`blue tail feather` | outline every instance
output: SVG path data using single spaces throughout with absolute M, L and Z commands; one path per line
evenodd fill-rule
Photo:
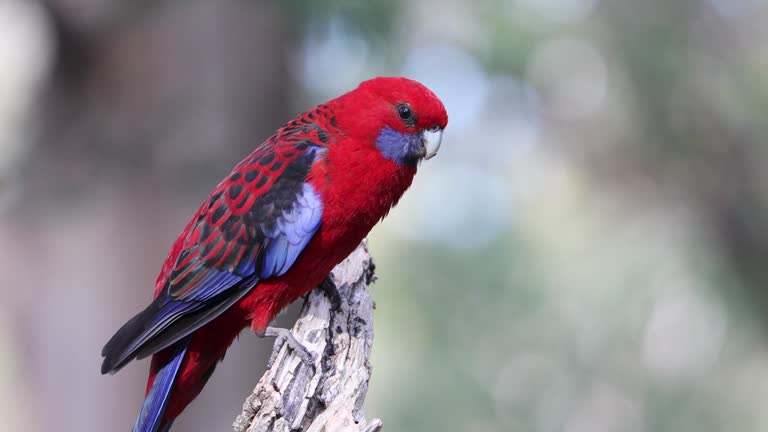
M 175 344 L 174 351 L 169 360 L 156 375 L 151 388 L 146 397 L 132 432 L 166 432 L 170 427 L 170 423 L 165 425 L 164 429 L 160 429 L 161 424 L 167 405 L 170 393 L 183 360 L 187 351 L 190 339 L 190 335 Z

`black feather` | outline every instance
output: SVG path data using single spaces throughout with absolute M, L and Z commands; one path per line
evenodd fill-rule
M 142 337 L 151 326 L 167 297 L 162 295 L 156 299 L 144 310 L 130 320 L 107 342 L 102 351 L 104 358 L 101 369 L 102 374 L 114 374 L 133 359 L 141 359 L 149 356 L 171 345 L 211 321 L 233 304 L 249 291 L 256 277 L 245 280 L 240 289 L 222 293 L 206 302 L 204 307 L 192 313 L 188 313 L 168 326 L 159 334 L 132 350 L 130 348 L 138 338 Z
M 125 349 L 149 327 L 154 317 L 161 307 L 161 300 L 159 297 L 140 313 L 136 315 L 120 328 L 105 345 L 102 350 L 101 354 L 104 358 L 101 368 L 101 374 L 111 373 L 115 373 L 132 359 L 132 357 L 126 358 Z

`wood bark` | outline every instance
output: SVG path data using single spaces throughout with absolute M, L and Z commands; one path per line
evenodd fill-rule
M 380 419 L 365 421 L 363 407 L 371 374 L 370 356 L 373 339 L 373 301 L 367 289 L 374 279 L 374 264 L 364 241 L 353 253 L 332 271 L 331 276 L 338 289 L 340 301 L 336 308 L 323 290 L 315 289 L 307 296 L 300 315 L 292 330 L 293 336 L 313 354 L 314 369 L 305 363 L 286 345 L 276 347 L 279 351 L 273 365 L 266 371 L 245 403 L 233 426 L 235 432 L 378 432 L 383 428 Z

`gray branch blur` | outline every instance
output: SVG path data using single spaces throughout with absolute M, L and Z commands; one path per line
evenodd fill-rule
M 374 265 L 365 240 L 353 253 L 333 270 L 331 276 L 337 287 L 341 298 L 340 306 L 336 310 L 321 288 L 312 291 L 307 298 L 297 321 L 292 330 L 295 337 L 312 353 L 315 360 L 315 373 L 286 345 L 282 346 L 274 363 L 264 374 L 244 404 L 242 413 L 236 418 L 233 427 L 236 432 L 282 432 L 297 431 L 376 432 L 381 430 L 382 424 L 380 420 L 365 421 L 362 408 L 367 393 L 371 370 L 369 361 L 373 340 L 373 302 L 367 288 L 374 279 Z

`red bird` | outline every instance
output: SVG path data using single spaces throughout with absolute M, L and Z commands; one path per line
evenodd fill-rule
M 114 373 L 131 361 L 153 355 L 145 400 L 133 432 L 167 431 L 176 417 L 199 393 L 237 335 L 249 325 L 259 335 L 286 335 L 267 325 L 284 307 L 322 283 L 334 266 L 350 254 L 375 225 L 395 205 L 411 183 L 420 161 L 435 156 L 448 118 L 444 106 L 434 93 L 418 82 L 404 78 L 380 77 L 361 83 L 356 89 L 298 116 L 257 147 L 217 187 L 192 218 L 173 245 L 156 280 L 154 302 L 120 328 L 103 349 L 102 373 Z M 303 347 L 292 347 L 301 355 Z

